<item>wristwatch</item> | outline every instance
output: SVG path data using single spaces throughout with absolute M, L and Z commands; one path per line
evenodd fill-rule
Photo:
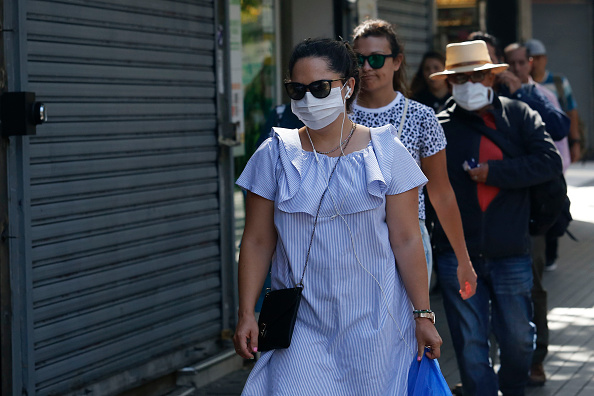
M 431 320 L 434 325 L 435 323 L 435 315 L 433 311 L 429 310 L 417 310 L 413 311 L 413 316 L 415 319 L 418 318 L 427 318 Z

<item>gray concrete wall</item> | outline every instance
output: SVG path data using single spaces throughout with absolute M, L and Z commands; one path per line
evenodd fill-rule
M 548 57 L 548 68 L 551 72 L 564 75 L 569 79 L 578 107 L 578 112 L 589 128 L 588 143 L 591 151 L 594 147 L 594 29 L 593 25 L 594 15 L 594 5 L 592 0 L 576 0 L 571 2 L 559 1 L 546 3 L 533 0 L 532 13 L 533 37 L 543 41 L 547 49 Z
M 333 1 L 309 0 L 300 0 L 298 1 L 292 1 L 291 7 L 292 13 L 292 46 L 307 38 L 327 37 L 334 38 Z

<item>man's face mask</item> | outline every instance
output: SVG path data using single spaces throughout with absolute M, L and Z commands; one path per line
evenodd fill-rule
M 479 82 L 474 82 L 468 81 L 462 84 L 453 84 L 452 95 L 457 104 L 468 111 L 472 111 L 480 109 L 492 103 L 493 99 L 493 91 L 491 87 L 487 87 Z

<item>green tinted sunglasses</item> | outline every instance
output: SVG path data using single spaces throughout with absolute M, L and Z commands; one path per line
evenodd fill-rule
M 393 58 L 397 56 L 397 54 L 387 54 L 389 55 L 381 54 L 373 54 L 368 56 L 364 56 L 360 54 L 357 54 L 358 63 L 360 67 L 363 67 L 366 59 L 372 69 L 379 69 L 383 67 L 385 63 L 385 59 L 389 57 Z

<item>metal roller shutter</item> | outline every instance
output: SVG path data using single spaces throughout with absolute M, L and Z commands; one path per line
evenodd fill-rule
M 26 62 L 27 88 L 50 108 L 50 121 L 29 140 L 30 237 L 32 274 L 34 388 L 36 395 L 59 394 L 201 341 L 204 356 L 211 354 L 222 329 L 221 308 L 220 218 L 217 159 L 214 1 L 114 0 L 28 1 L 26 16 Z
M 419 65 L 423 55 L 428 50 L 431 39 L 431 10 L 432 2 L 429 0 L 378 0 L 378 17 L 396 25 L 398 35 L 404 42 L 407 67 L 407 75 L 410 80 L 416 71 Z

